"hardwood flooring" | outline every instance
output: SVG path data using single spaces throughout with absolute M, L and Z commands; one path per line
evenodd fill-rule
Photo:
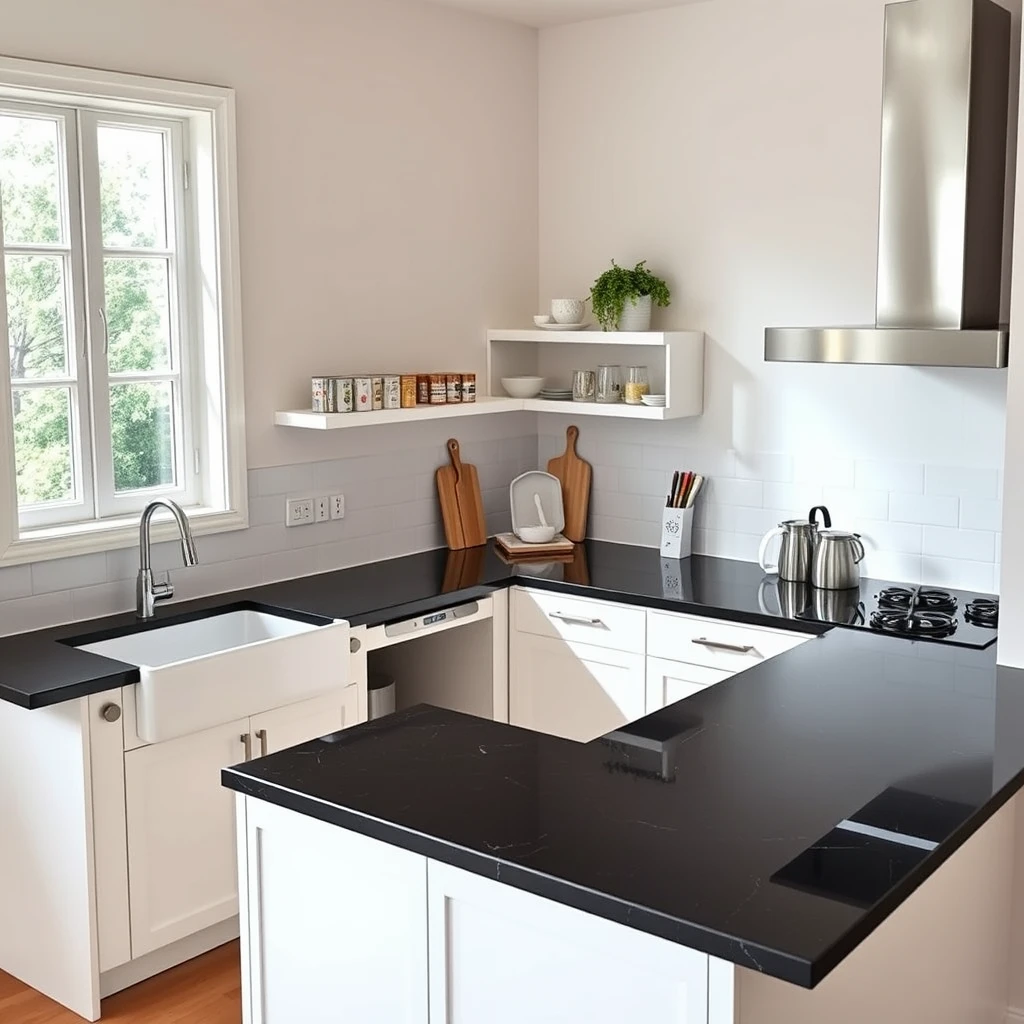
M 102 1024 L 241 1024 L 241 994 L 239 948 L 237 940 L 104 1000 L 102 1006 Z M 0 971 L 0 1024 L 81 1024 L 83 1019 Z

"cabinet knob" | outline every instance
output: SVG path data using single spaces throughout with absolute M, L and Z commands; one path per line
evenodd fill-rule
M 350 652 L 354 654 L 359 652 L 361 648 L 361 644 L 358 638 L 350 638 Z
M 121 714 L 121 708 L 115 703 L 110 702 L 103 705 L 100 711 L 101 716 L 103 720 L 109 723 L 114 723 L 120 720 Z

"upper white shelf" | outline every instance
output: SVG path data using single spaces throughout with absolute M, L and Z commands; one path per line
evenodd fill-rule
M 703 332 L 694 331 L 650 332 L 610 332 L 593 329 L 574 331 L 565 331 L 530 329 L 496 329 L 488 331 L 488 342 L 498 341 L 571 344 L 602 344 L 626 346 L 650 346 L 663 347 L 670 344 L 703 339 Z

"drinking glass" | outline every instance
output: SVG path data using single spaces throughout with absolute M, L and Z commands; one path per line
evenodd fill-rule
M 598 403 L 610 404 L 620 402 L 622 398 L 622 378 L 621 365 L 600 365 L 597 374 L 596 399 Z

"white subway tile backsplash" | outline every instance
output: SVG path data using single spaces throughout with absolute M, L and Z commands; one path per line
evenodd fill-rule
M 823 490 L 823 502 L 829 508 L 834 524 L 837 528 L 842 528 L 845 523 L 854 518 L 879 519 L 889 519 L 889 492 L 874 490 L 859 490 L 843 487 L 826 486 Z
M 995 590 L 995 566 L 993 562 L 982 562 L 958 559 L 933 557 L 925 555 L 922 570 L 924 579 L 929 585 L 946 586 L 989 593 Z
M 637 445 L 618 442 L 600 441 L 588 447 L 586 452 L 581 452 L 581 456 L 591 463 L 620 468 L 631 468 L 640 467 L 644 449 Z M 552 455 L 561 454 L 564 449 L 564 438 L 557 438 Z M 648 468 L 661 468 L 659 465 Z
M 855 482 L 855 465 L 852 459 L 824 455 L 806 454 L 799 454 L 794 457 L 794 481 L 798 483 L 809 483 L 824 487 L 853 487 Z
M 91 619 L 133 610 L 136 602 L 135 584 L 133 580 L 122 580 L 79 589 L 72 591 L 72 615 L 75 620 Z
M 994 500 L 999 497 L 999 472 L 995 469 L 972 467 L 962 467 L 928 466 L 926 470 L 925 493 L 979 499 Z
M 719 504 L 752 507 L 763 507 L 763 483 L 759 481 L 733 479 L 722 477 L 714 477 L 707 481 L 702 491 L 700 500 L 713 502 Z
M 105 553 L 96 553 L 43 562 L 33 563 L 31 568 L 33 594 L 39 594 L 66 591 L 105 582 L 107 578 L 107 566 Z
M 960 527 L 966 529 L 976 529 L 997 532 L 1002 530 L 1002 511 L 1001 502 L 994 500 L 966 498 L 961 498 L 959 522 Z
M 617 543 L 653 547 L 660 545 L 660 520 L 656 523 L 591 515 L 590 530 L 593 537 Z
M 265 468 L 252 470 L 249 474 L 249 484 L 251 492 L 257 496 L 296 494 L 312 493 L 314 485 L 313 464 L 306 464 Z
M 753 508 L 737 508 L 736 513 L 736 532 L 743 534 L 752 534 L 760 537 L 778 526 L 780 521 L 786 518 L 786 514 L 778 510 Z
M 43 628 L 54 624 L 73 621 L 72 594 L 70 589 L 7 601 L 0 602 L 0 636 L 4 636 Z
M 792 482 L 794 474 L 794 461 L 791 455 L 781 454 L 736 453 L 736 467 L 735 474 L 738 478 L 756 480 L 764 482 Z
M 853 522 L 852 527 L 856 532 L 860 533 L 866 547 L 869 551 L 885 551 L 897 554 L 921 555 L 923 549 L 923 529 L 920 525 L 870 520 L 858 520 Z M 876 575 L 873 569 L 871 575 Z
M 29 596 L 32 592 L 32 580 L 31 565 L 23 565 L 0 568 L 0 602 Z
M 957 526 L 959 511 L 959 503 L 957 498 L 949 496 L 900 494 L 892 493 L 889 500 L 889 517 L 892 521 L 935 526 Z
M 873 578 L 914 584 L 925 582 L 922 576 L 922 556 L 913 554 L 879 550 L 868 552 L 862 566 L 863 574 Z
M 642 500 L 640 495 L 611 492 L 595 492 L 590 505 L 593 516 L 602 517 L 607 517 L 619 519 L 636 520 L 641 520 Z
M 938 556 L 943 558 L 962 559 L 991 563 L 995 561 L 996 546 L 994 533 L 985 531 L 964 530 L 944 527 L 924 526 L 923 553 L 927 556 Z
M 785 511 L 791 518 L 807 516 L 809 509 L 822 503 L 823 499 L 823 488 L 819 485 L 811 483 L 792 483 L 764 482 L 763 497 L 765 507 Z
M 854 486 L 859 490 L 885 491 L 919 495 L 924 489 L 925 466 L 921 463 L 899 462 L 887 460 L 857 460 L 855 464 L 855 479 Z
M 663 496 L 663 501 L 667 501 L 671 483 L 671 474 L 656 470 L 634 469 L 617 469 L 617 489 L 623 493 L 647 496 Z M 599 490 L 595 466 L 595 473 L 593 484 L 595 491 Z

